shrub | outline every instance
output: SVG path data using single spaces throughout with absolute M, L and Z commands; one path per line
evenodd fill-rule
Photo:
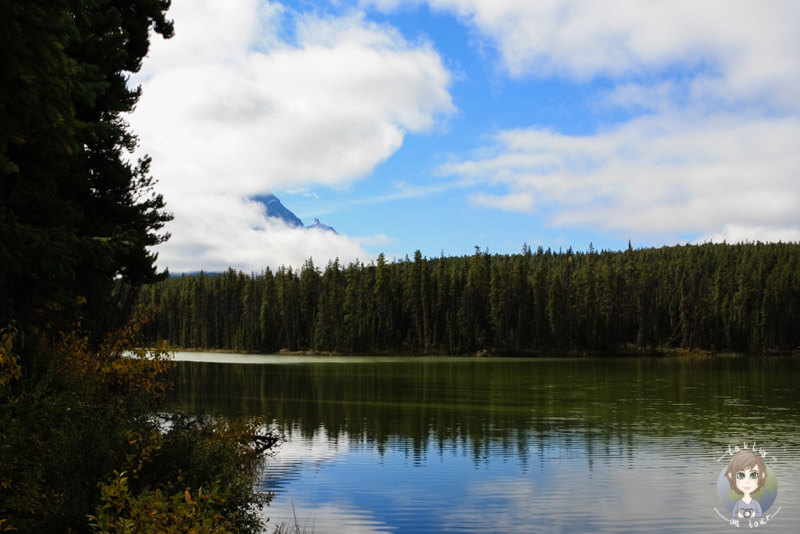
M 182 415 L 158 416 L 167 391 L 166 372 L 171 364 L 166 351 L 131 351 L 138 326 L 135 322 L 110 336 L 96 349 L 90 348 L 86 338 L 73 331 L 52 344 L 49 370 L 35 380 L 22 378 L 13 349 L 13 332 L 5 331 L 0 340 L 0 531 L 12 529 L 25 532 L 57 532 L 61 531 L 142 532 L 252 532 L 263 528 L 256 510 L 267 501 L 267 497 L 253 492 L 253 484 L 264 454 L 279 442 L 277 437 L 259 431 L 259 422 L 224 422 L 194 419 Z

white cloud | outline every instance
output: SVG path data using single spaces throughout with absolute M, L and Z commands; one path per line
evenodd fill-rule
M 176 220 L 168 227 L 174 237 L 159 249 L 159 263 L 174 270 L 214 268 L 218 265 L 260 270 L 267 266 L 303 263 L 300 255 L 351 260 L 367 256 L 356 240 L 343 236 L 321 235 L 274 226 L 247 197 L 281 188 L 296 189 L 316 184 L 339 185 L 361 178 L 399 149 L 407 132 L 428 132 L 440 118 L 455 112 L 448 89 L 450 76 L 437 53 L 426 43 L 408 43 L 394 30 L 365 21 L 358 13 L 333 19 L 292 13 L 278 4 L 241 0 L 229 3 L 176 1 L 168 14 L 175 20 L 176 37 L 166 42 L 155 39 L 144 69 L 132 82 L 143 84 L 143 95 L 130 123 L 142 142 L 140 151 L 153 157 L 152 170 Z M 297 22 L 294 43 L 282 37 L 285 23 Z
M 474 181 L 507 188 L 512 194 L 508 200 L 482 196 L 483 204 L 507 209 L 508 205 L 533 208 L 546 205 L 549 224 L 559 226 L 581 226 L 616 232 L 632 231 L 643 235 L 662 236 L 696 235 L 717 240 L 761 240 L 796 239 L 800 234 L 800 189 L 796 186 L 800 172 L 800 152 L 796 149 L 800 131 L 800 120 L 759 118 L 748 119 L 727 115 L 708 117 L 676 117 L 668 114 L 643 117 L 607 131 L 586 137 L 567 136 L 540 129 L 508 130 L 499 134 L 493 147 L 473 158 L 443 166 L 442 173 L 464 176 Z
M 469 178 L 473 183 L 508 190 L 501 194 L 475 193 L 471 202 L 507 211 L 539 211 L 550 225 L 578 227 L 663 239 L 796 240 L 800 237 L 800 157 L 796 141 L 800 132 L 800 34 L 796 29 L 800 14 L 800 3 L 790 0 L 627 1 L 623 0 L 426 0 L 431 7 L 453 13 L 495 45 L 507 74 L 520 79 L 559 77 L 588 88 L 595 107 L 643 114 L 619 125 L 601 127 L 592 135 L 570 136 L 540 127 L 501 131 L 492 145 L 443 168 L 443 172 Z M 396 0 L 367 0 L 363 3 L 385 10 L 397 9 L 402 3 Z
M 603 94 L 596 104 L 600 106 L 605 106 L 630 110 L 634 112 L 650 112 L 654 111 L 663 112 L 674 111 L 676 101 L 686 100 L 689 89 L 685 84 L 681 84 L 674 81 L 663 81 L 649 85 L 631 82 L 619 84 Z
M 793 0 L 707 0 L 631 1 L 623 0 L 426 0 L 431 7 L 452 12 L 476 29 L 496 46 L 503 64 L 512 76 L 531 75 L 545 77 L 556 75 L 578 80 L 586 80 L 599 76 L 615 78 L 647 77 L 669 67 L 682 66 L 697 97 L 720 99 L 728 101 L 766 99 L 773 105 L 800 110 L 800 33 L 796 30 L 800 16 L 800 3 Z M 398 0 L 364 0 L 365 3 L 388 11 L 409 3 Z
M 367 262 L 372 257 L 361 248 L 364 241 L 369 241 L 370 237 L 355 238 L 311 228 L 293 228 L 276 219 L 266 217 L 262 205 L 230 195 L 221 194 L 204 196 L 189 194 L 170 204 L 175 213 L 175 220 L 169 228 L 174 233 L 169 246 L 162 246 L 159 251 L 159 263 L 169 267 L 172 272 L 185 272 L 197 270 L 218 271 L 232 267 L 248 272 L 261 272 L 267 267 L 274 269 L 281 265 L 297 267 L 312 256 L 316 265 L 323 268 L 329 259 L 338 258 L 345 263 L 357 260 Z
M 493 195 L 482 193 L 476 193 L 469 199 L 475 204 L 492 208 L 496 208 L 504 211 L 523 212 L 527 212 L 532 211 L 534 202 L 533 195 L 529 192 L 523 192 L 521 193 L 513 193 L 505 195 Z
M 762 226 L 754 225 L 750 226 L 746 226 L 735 224 L 728 224 L 718 231 L 713 233 L 700 236 L 695 242 L 700 243 L 712 242 L 719 243 L 724 241 L 729 243 L 740 242 L 753 242 L 757 241 L 768 242 L 782 241 L 783 242 L 800 242 L 800 227 Z

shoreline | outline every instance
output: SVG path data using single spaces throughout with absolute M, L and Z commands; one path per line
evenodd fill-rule
M 366 353 L 349 353 L 333 351 L 298 350 L 281 349 L 276 352 L 268 353 L 250 350 L 238 350 L 231 348 L 168 347 L 160 349 L 169 352 L 251 355 L 334 357 L 368 357 L 372 356 L 387 357 L 443 357 L 508 358 L 595 358 L 618 357 L 643 358 L 695 358 L 699 359 L 712 358 L 753 357 L 800 357 L 800 349 L 791 351 L 772 351 L 756 353 L 740 353 L 728 351 L 715 351 L 708 349 L 661 348 L 647 349 L 635 347 L 626 347 L 615 350 L 582 350 L 552 351 L 534 350 L 521 353 L 511 353 L 480 351 L 472 353 L 450 354 L 431 352 L 378 351 Z

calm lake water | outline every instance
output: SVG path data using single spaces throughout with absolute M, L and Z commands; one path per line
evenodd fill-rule
M 276 494 L 266 511 L 270 527 L 296 519 L 311 532 L 477 532 L 733 532 L 756 528 L 765 532 L 799 532 L 800 524 L 800 358 L 640 358 L 554 359 L 307 357 L 177 353 L 177 386 L 171 402 L 185 411 L 234 417 L 262 415 L 285 434 L 287 441 L 268 463 L 259 486 Z M 777 480 L 777 491 L 764 493 L 766 524 L 730 523 L 726 491 L 718 491 L 718 481 L 734 447 L 752 447 L 753 442 Z

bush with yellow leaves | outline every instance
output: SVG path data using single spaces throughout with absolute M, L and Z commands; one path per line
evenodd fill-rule
M 257 510 L 268 498 L 253 492 L 253 484 L 265 453 L 278 443 L 278 438 L 262 431 L 259 422 L 225 422 L 192 418 L 177 414 L 164 415 L 159 412 L 168 389 L 167 373 L 172 363 L 166 350 L 146 351 L 132 349 L 141 321 L 134 321 L 94 348 L 77 331 L 63 334 L 51 345 L 48 371 L 34 379 L 25 379 L 14 352 L 14 331 L 5 330 L 0 338 L 0 531 L 39 532 L 256 532 L 263 528 Z

